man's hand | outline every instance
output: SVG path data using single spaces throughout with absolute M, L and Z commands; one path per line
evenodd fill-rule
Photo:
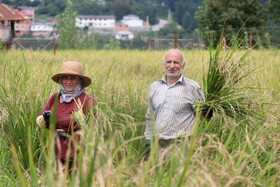
M 205 103 L 201 101 L 197 100 L 193 103 L 193 105 L 192 106 L 194 110 L 194 112 L 197 112 L 199 106 L 199 110 L 201 111 L 201 115 L 207 119 L 208 120 L 210 120 L 214 115 L 213 110 L 211 106 L 205 106 Z
M 210 120 L 213 116 L 213 110 L 208 107 L 208 108 L 203 109 L 201 114 L 207 119 Z

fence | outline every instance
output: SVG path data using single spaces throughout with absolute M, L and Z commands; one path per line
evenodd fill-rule
M 153 32 L 155 37 L 145 37 L 146 33 L 135 33 L 135 38 L 131 41 L 119 41 L 115 40 L 113 35 L 95 34 L 92 40 L 81 40 L 82 37 L 78 38 L 82 41 L 77 41 L 77 49 L 115 49 L 122 48 L 126 49 L 155 50 L 165 50 L 170 48 L 187 49 L 189 50 L 206 48 L 209 44 L 211 38 L 219 38 L 222 30 L 215 30 L 217 31 L 212 31 L 206 34 L 198 33 L 184 33 L 180 32 L 176 33 L 169 33 L 165 36 L 159 36 L 160 32 Z M 256 48 L 261 47 L 276 48 L 280 48 L 280 27 L 267 27 L 257 28 L 253 27 L 249 28 L 244 28 L 243 36 L 247 34 L 247 38 L 243 42 L 249 47 L 256 46 Z M 41 50 L 54 50 L 54 54 L 56 47 L 56 42 L 54 39 L 36 38 L 19 38 L 13 40 L 14 47 L 18 49 Z M 233 34 L 239 32 L 237 30 L 224 31 L 225 41 L 229 41 Z M 257 34 L 256 30 L 263 30 L 262 34 Z
M 16 49 L 20 49 L 27 50 L 25 49 L 36 50 L 53 50 L 55 54 L 56 46 L 56 40 L 54 37 L 53 39 L 49 38 L 14 38 L 13 40 L 13 44 Z

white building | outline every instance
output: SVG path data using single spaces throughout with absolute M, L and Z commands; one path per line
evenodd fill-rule
M 53 31 L 54 33 L 54 29 L 53 26 L 48 24 L 42 23 L 39 23 L 31 25 L 30 31 L 34 34 L 33 35 L 37 36 L 41 35 L 44 36 L 48 36 L 52 34 Z
M 132 40 L 134 37 L 133 33 L 129 31 L 119 31 L 115 36 L 116 39 L 119 40 Z
M 115 27 L 115 16 L 109 15 L 78 15 L 76 18 L 76 26 L 80 28 L 88 27 L 97 28 L 111 28 Z
M 130 14 L 131 15 L 128 15 L 124 16 L 122 20 L 120 21 L 122 25 L 123 24 L 128 25 L 128 27 L 143 27 L 144 25 L 144 21 L 139 18 L 138 16 Z

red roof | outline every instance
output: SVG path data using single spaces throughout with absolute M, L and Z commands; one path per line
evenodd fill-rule
M 0 21 L 12 21 L 12 20 L 14 21 L 25 20 L 25 17 L 15 10 L 6 5 L 2 3 L 0 3 Z

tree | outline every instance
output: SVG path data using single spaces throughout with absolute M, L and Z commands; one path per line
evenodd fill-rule
M 78 29 L 75 25 L 76 12 L 73 11 L 72 6 L 72 2 L 73 1 L 69 0 L 67 1 L 67 5 L 65 10 L 62 14 L 58 16 L 58 29 L 57 31 L 59 35 L 58 43 L 58 47 L 62 49 L 72 49 L 76 48 L 77 41 L 77 37 Z
M 101 4 L 100 5 L 97 1 L 81 0 L 75 0 L 73 3 L 73 9 L 75 9 L 77 11 L 78 15 L 109 15 L 110 13 L 110 11 L 106 3 L 105 5 Z
M 213 40 L 216 44 L 221 34 L 223 27 L 224 29 L 224 34 L 227 39 L 231 39 L 232 36 L 238 32 L 238 30 L 242 28 L 240 32 L 241 35 L 245 35 L 246 33 L 254 35 L 256 39 L 256 36 L 263 36 L 267 33 L 266 28 L 266 22 L 268 17 L 266 8 L 257 0 L 235 0 L 237 1 L 229 0 L 208 0 L 203 2 L 203 6 L 200 6 L 196 14 L 196 18 L 199 23 L 199 29 L 207 36 L 212 35 Z
M 128 14 L 131 13 L 131 7 L 127 1 L 123 0 L 115 0 L 115 1 L 112 8 L 116 17 L 118 18 L 116 19 L 121 19 L 123 16 Z
M 186 11 L 184 14 L 182 21 L 182 24 L 183 28 L 189 31 L 193 31 L 197 25 L 196 21 L 194 20 L 192 14 L 191 16 L 190 12 Z
M 40 15 L 55 16 L 60 13 L 64 11 L 66 7 L 67 1 L 68 0 L 43 0 L 40 5 L 38 9 L 36 10 L 36 14 Z
M 269 0 L 268 3 L 269 10 L 271 11 L 271 16 L 274 22 L 276 23 L 280 23 L 280 1 L 278 0 Z
M 188 31 L 193 31 L 196 27 L 197 29 L 198 24 L 194 17 L 197 10 L 197 7 L 202 4 L 201 1 L 191 0 L 186 1 L 182 0 L 176 0 L 174 4 L 174 11 L 173 13 L 174 17 L 173 17 L 178 24 L 182 25 L 185 30 Z
M 142 20 L 146 20 L 148 15 L 149 19 L 149 23 L 152 24 L 156 24 L 158 21 L 157 16 L 157 12 L 155 6 L 149 1 L 145 0 L 140 2 L 134 1 L 136 2 L 132 3 L 132 13 L 139 16 Z

